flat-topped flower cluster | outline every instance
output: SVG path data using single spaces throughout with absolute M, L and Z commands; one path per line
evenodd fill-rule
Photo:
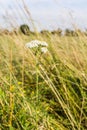
M 40 51 L 43 53 L 45 53 L 49 50 L 47 48 L 48 44 L 46 42 L 37 40 L 33 40 L 30 42 L 26 43 L 25 47 L 28 48 L 33 48 L 31 49 L 36 48 L 38 48 L 36 49 L 40 48 Z

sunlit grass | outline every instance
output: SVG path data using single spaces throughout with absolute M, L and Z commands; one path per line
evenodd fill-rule
M 16 35 L 4 35 L 0 36 L 0 126 L 1 130 L 6 130 L 10 129 L 19 130 L 58 130 L 87 130 L 87 109 L 86 105 L 87 97 L 87 77 L 86 79 L 87 71 L 87 52 L 86 54 L 87 48 L 87 37 L 81 37 L 83 36 L 75 37 L 67 37 L 65 36 L 59 37 L 56 35 L 43 36 L 39 34 L 35 35 L 25 36 L 21 34 Z M 28 42 L 35 39 L 39 40 L 43 40 L 47 42 L 49 51 L 45 54 L 41 55 L 38 59 L 38 70 L 36 64 L 36 57 L 33 53 L 31 49 L 27 49 L 24 45 Z M 38 84 L 38 89 L 36 92 L 37 86 Z M 37 70 L 38 72 L 38 78 L 37 75 Z

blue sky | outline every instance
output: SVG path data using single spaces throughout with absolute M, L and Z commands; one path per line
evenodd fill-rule
M 73 24 L 74 25 L 77 27 L 82 28 L 82 29 L 87 28 L 87 0 L 52 0 L 25 0 L 26 5 L 30 12 L 33 20 L 36 26 L 39 30 L 44 29 L 50 29 L 50 30 L 59 28 L 59 27 L 64 29 L 65 28 L 73 28 Z M 22 0 L 0 0 L 0 26 L 6 27 L 13 26 L 19 26 L 19 25 L 24 23 L 29 24 L 32 30 L 32 27 L 31 21 L 29 17 L 29 16 L 24 9 L 23 5 Z

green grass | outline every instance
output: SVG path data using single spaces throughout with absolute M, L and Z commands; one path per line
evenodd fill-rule
M 3 130 L 86 130 L 87 128 L 87 71 L 87 37 L 83 36 L 75 37 L 59 37 L 55 35 L 43 36 L 38 34 L 36 35 L 25 36 L 21 34 L 17 35 L 9 36 L 4 35 L 0 36 L 0 129 Z M 32 52 L 32 50 L 25 48 L 25 44 L 30 41 L 35 39 L 44 40 L 49 44 L 48 47 L 49 53 L 41 55 L 38 59 L 38 66 L 36 66 L 36 56 Z

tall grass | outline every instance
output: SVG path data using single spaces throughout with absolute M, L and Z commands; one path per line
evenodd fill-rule
M 87 121 L 86 104 L 87 97 L 86 93 L 87 89 L 86 88 L 87 84 L 86 73 L 87 64 L 86 55 L 86 42 L 87 38 L 79 36 L 80 37 L 61 37 L 50 35 L 48 39 L 45 35 L 43 38 L 40 34 L 38 38 L 46 41 L 49 43 L 48 49 L 50 51 L 42 55 L 38 60 L 38 78 L 37 76 L 36 63 L 35 56 L 30 49 L 25 49 L 25 43 L 38 37 L 34 35 L 26 36 L 16 35 L 10 36 L 4 35 L 0 37 L 0 70 L 1 68 L 0 75 L 0 120 L 1 124 L 0 127 L 2 130 L 7 129 L 20 129 L 27 130 L 32 129 L 32 130 L 36 129 L 41 130 L 56 130 L 54 129 L 62 130 L 66 130 L 64 129 L 71 130 L 69 129 L 76 130 L 87 129 L 87 124 L 86 126 Z M 38 97 L 38 103 L 36 102 Z M 37 89 L 37 93 L 36 94 L 36 89 Z M 38 89 L 37 88 L 38 84 Z

